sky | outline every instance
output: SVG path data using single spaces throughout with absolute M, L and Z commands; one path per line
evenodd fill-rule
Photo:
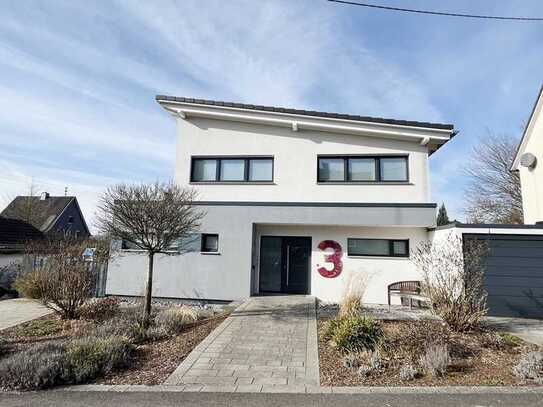
M 173 179 L 175 155 L 175 121 L 154 102 L 155 94 L 162 94 L 338 112 L 401 119 L 452 123 L 460 134 L 430 157 L 432 202 L 445 202 L 451 218 L 463 219 L 463 190 L 467 182 L 461 171 L 469 159 L 470 150 L 488 133 L 507 134 L 519 139 L 543 79 L 543 22 L 515 22 L 466 19 L 398 13 L 337 4 L 321 0 L 282 0 L 74 1 L 12 1 L 0 4 L 0 210 L 16 195 L 27 194 L 31 184 L 54 195 L 76 195 L 88 221 L 92 226 L 96 203 L 106 187 L 119 182 L 144 182 Z M 481 0 L 475 1 L 375 0 L 377 4 L 479 14 L 543 17 L 543 3 L 539 0 Z

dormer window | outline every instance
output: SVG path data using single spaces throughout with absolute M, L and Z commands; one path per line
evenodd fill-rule
M 408 156 L 318 156 L 318 172 L 317 181 L 322 183 L 331 182 L 351 182 L 355 183 L 390 182 L 408 182 L 409 178 L 408 169 Z

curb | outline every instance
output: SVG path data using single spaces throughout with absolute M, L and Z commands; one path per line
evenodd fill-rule
M 209 386 L 204 390 L 204 385 L 157 385 L 153 386 L 139 385 L 75 385 L 51 390 L 49 391 L 72 392 L 171 392 L 234 393 L 286 393 L 309 394 L 543 394 L 543 386 L 434 386 L 392 387 L 346 387 L 314 386 L 292 386 L 273 386 L 265 387 L 258 391 L 250 391 L 234 386 L 227 388 L 217 386 L 216 390 L 210 390 Z M 8 394 L 22 394 L 19 392 L 4 392 Z

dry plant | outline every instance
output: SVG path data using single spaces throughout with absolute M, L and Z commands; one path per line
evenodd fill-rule
M 148 268 L 143 317 L 143 322 L 146 327 L 150 324 L 154 260 L 154 256 L 159 253 L 172 255 L 182 253 L 184 249 L 182 239 L 188 235 L 197 232 L 201 221 L 205 213 L 193 204 L 197 196 L 196 190 L 182 188 L 172 182 L 162 183 L 156 182 L 151 184 L 119 184 L 108 188 L 102 197 L 98 206 L 97 221 L 100 231 L 107 235 L 129 242 L 147 253 L 148 259 Z
M 85 249 L 91 247 L 95 248 L 95 260 L 103 261 L 107 258 L 108 246 L 106 241 L 83 240 L 66 236 L 59 239 L 32 241 L 25 244 L 25 255 L 31 266 L 31 270 L 24 273 L 15 283 L 15 287 L 26 296 L 37 299 L 45 306 L 55 311 L 64 319 L 72 319 L 77 318 L 81 307 L 93 295 L 96 281 L 95 273 L 89 262 L 83 256 Z
M 342 298 L 340 303 L 339 318 L 343 317 L 356 316 L 361 314 L 363 309 L 363 299 L 369 283 L 369 276 L 360 272 L 350 272 L 346 278 Z
M 445 239 L 439 240 L 422 242 L 412 253 L 412 261 L 422 273 L 421 292 L 430 300 L 433 312 L 440 317 L 454 330 L 458 332 L 468 331 L 476 328 L 487 311 L 486 304 L 487 295 L 484 286 L 484 276 L 485 266 L 483 261 L 488 249 L 486 244 L 480 240 L 472 239 L 463 239 L 451 233 Z

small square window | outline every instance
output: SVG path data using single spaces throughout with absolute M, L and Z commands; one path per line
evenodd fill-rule
M 218 247 L 219 235 L 217 234 L 202 234 L 202 244 L 201 251 L 204 252 L 218 252 Z

